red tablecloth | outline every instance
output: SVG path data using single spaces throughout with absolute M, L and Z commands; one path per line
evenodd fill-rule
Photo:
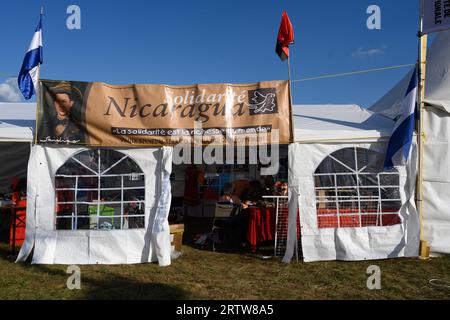
M 274 240 L 275 236 L 276 214 L 276 208 L 254 207 L 250 208 L 246 209 L 248 213 L 248 219 L 247 240 L 251 247 L 252 251 L 255 251 L 258 243 L 265 241 L 269 241 Z

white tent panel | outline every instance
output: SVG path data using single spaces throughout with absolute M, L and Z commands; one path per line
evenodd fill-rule
M 391 120 L 360 107 L 356 105 L 293 105 L 294 142 L 308 142 L 315 143 L 321 141 L 327 142 L 350 140 L 354 141 L 375 140 L 381 137 L 390 137 L 394 122 Z
M 450 60 L 449 56 L 450 52 L 450 31 L 446 31 L 444 32 L 440 32 L 430 46 L 427 53 L 426 80 L 426 84 L 425 88 L 426 92 L 425 97 L 425 102 L 430 105 L 443 109 L 450 113 Z
M 450 253 L 450 212 L 449 208 L 450 198 L 450 115 L 443 109 L 428 106 L 424 115 L 424 129 L 425 133 L 424 152 L 423 181 L 423 238 L 428 241 L 432 252 L 439 253 Z
M 158 261 L 161 266 L 169 265 L 171 249 L 168 216 L 171 196 L 170 189 L 170 177 L 172 157 L 172 148 L 120 149 L 119 151 L 128 156 L 139 165 L 145 175 L 145 229 L 106 230 L 55 230 L 55 175 L 59 167 L 75 154 L 86 149 L 71 147 L 52 147 L 36 145 L 32 148 L 28 171 L 26 238 L 18 257 L 17 261 L 25 261 L 34 249 L 32 264 L 125 264 Z
M 0 142 L 31 142 L 33 139 L 33 133 L 31 129 L 5 124 L 6 123 L 2 122 L 0 124 L 0 129 L 1 135 Z
M 432 252 L 450 254 L 450 212 L 449 208 L 450 198 L 450 75 L 450 31 L 439 33 L 435 40 L 431 45 L 428 52 L 427 63 L 425 111 L 423 115 L 425 140 L 423 178 L 423 223 L 424 239 L 429 242 Z
M 296 231 L 297 203 L 300 217 L 302 253 L 305 262 L 329 260 L 355 260 L 380 259 L 409 256 L 417 256 L 419 241 L 419 222 L 413 198 L 414 192 L 416 168 L 415 147 L 414 148 L 409 167 L 399 167 L 401 203 L 402 203 L 399 213 L 401 218 L 401 224 L 389 226 L 378 226 L 347 228 L 319 228 L 318 221 L 314 174 L 317 168 L 324 159 L 335 151 L 345 148 L 354 147 L 372 150 L 381 154 L 385 154 L 386 142 L 359 143 L 343 142 L 341 143 L 294 143 L 289 146 L 289 159 L 290 163 L 289 176 L 290 200 L 289 217 L 288 247 L 283 261 L 288 262 L 292 259 L 297 236 Z

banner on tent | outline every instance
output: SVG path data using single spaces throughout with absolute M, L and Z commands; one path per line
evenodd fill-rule
M 422 0 L 423 24 L 422 33 L 425 34 L 444 30 L 450 28 L 450 0 Z
M 112 85 L 96 82 L 91 83 L 48 80 L 40 80 L 41 93 L 38 105 L 38 118 L 36 134 L 36 144 L 66 144 L 126 147 L 131 145 L 148 146 L 174 145 L 182 142 L 199 144 L 226 143 L 252 145 L 278 142 L 285 144 L 292 142 L 291 112 L 288 81 L 271 81 L 248 84 L 212 84 L 185 86 L 151 85 L 134 84 L 130 85 Z

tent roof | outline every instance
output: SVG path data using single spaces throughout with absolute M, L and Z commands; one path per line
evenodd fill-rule
M 425 92 L 425 101 L 428 105 L 436 107 L 446 111 L 450 113 L 450 90 L 447 89 L 450 87 L 450 31 L 439 32 L 434 40 L 428 48 L 427 59 Z M 392 119 L 401 113 L 401 105 L 405 95 L 413 70 L 412 68 L 401 81 L 395 86 L 384 96 L 372 106 L 369 109 L 374 112 L 379 113 Z
M 294 134 L 294 142 L 334 141 L 337 142 L 349 140 L 353 141 L 358 140 L 362 141 L 367 140 L 372 140 L 390 136 L 395 122 L 383 116 L 375 114 L 368 110 L 356 105 L 293 105 L 293 112 Z
M 393 125 L 393 121 L 356 105 L 293 105 L 293 112 L 294 141 L 299 142 L 332 141 L 336 141 L 377 139 L 383 137 L 389 137 L 391 133 Z M 36 108 L 36 103 L 0 103 L 0 141 L 32 142 L 33 138 L 33 131 L 35 126 Z
M 31 142 L 33 139 L 33 131 L 35 126 L 36 110 L 36 103 L 0 103 L 0 142 Z

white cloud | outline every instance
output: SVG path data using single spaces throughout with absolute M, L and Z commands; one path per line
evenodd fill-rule
M 18 102 L 22 101 L 22 96 L 17 83 L 17 78 L 10 78 L 5 81 L 6 82 L 0 83 L 0 102 Z
M 362 59 L 369 58 L 373 56 L 379 55 L 383 55 L 385 52 L 386 47 L 382 46 L 384 47 L 378 48 L 365 49 L 362 47 L 359 48 L 351 54 L 353 58 L 358 58 Z

